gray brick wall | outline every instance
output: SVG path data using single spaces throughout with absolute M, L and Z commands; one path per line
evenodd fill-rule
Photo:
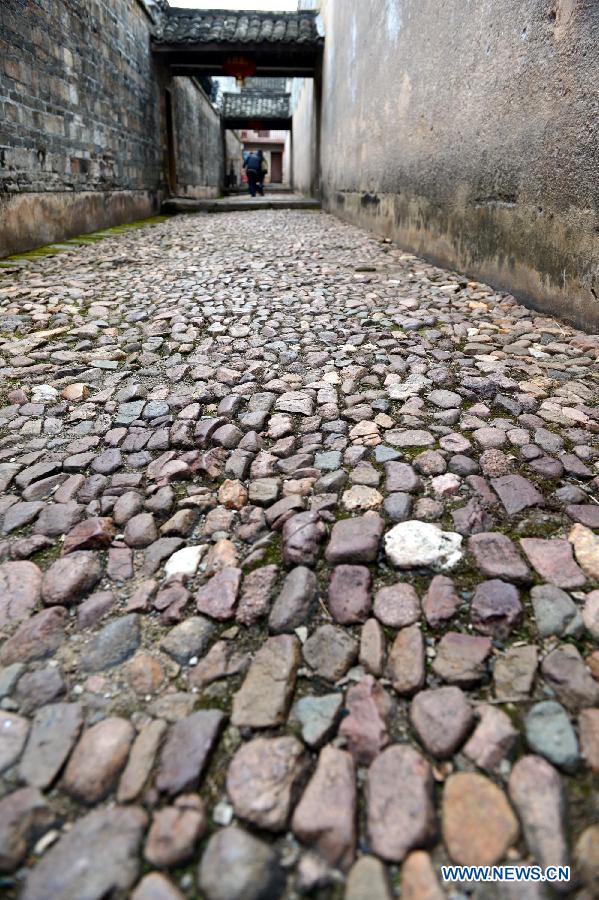
M 28 191 L 76 191 L 157 190 L 161 180 L 161 163 L 158 78 L 149 52 L 149 18 L 136 0 L 4 0 L 0 4 L 0 195 Z
M 204 197 L 217 195 L 223 182 L 224 172 L 223 147 L 219 115 L 212 106 L 199 86 L 191 78 L 175 77 L 172 86 L 174 102 L 177 157 L 177 193 L 182 196 L 195 197 Z
M 224 156 L 219 117 L 205 95 L 190 79 L 172 78 L 152 57 L 149 43 L 153 18 L 160 16 L 164 0 L 0 0 L 0 256 L 152 214 L 167 191 L 166 138 L 164 90 L 170 86 L 175 120 L 176 144 L 180 154 L 176 164 L 178 193 L 190 196 L 218 195 L 223 176 Z

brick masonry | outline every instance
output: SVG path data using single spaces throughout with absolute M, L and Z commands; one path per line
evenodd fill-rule
M 224 156 L 219 114 L 205 99 L 203 93 L 195 80 L 182 77 L 174 77 L 172 87 L 175 114 L 177 194 L 181 196 L 200 198 L 217 196 L 224 177 Z
M 0 256 L 75 234 L 154 213 L 166 188 L 165 137 L 163 131 L 161 93 L 168 83 L 168 74 L 159 70 L 150 53 L 150 32 L 155 5 L 137 0 L 4 0 L 0 4 Z M 176 79 L 173 91 L 177 146 L 183 154 L 176 172 L 183 178 L 183 193 L 217 194 L 222 178 L 222 144 L 218 117 L 202 91 L 187 79 Z M 205 163 L 202 142 L 206 142 L 211 161 Z

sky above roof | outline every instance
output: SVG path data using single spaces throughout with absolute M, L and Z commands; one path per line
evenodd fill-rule
M 180 7 L 202 9 L 223 9 L 246 10 L 287 11 L 297 11 L 297 0 L 230 0 L 230 3 L 225 0 L 193 0 L 169 0 L 171 7 Z

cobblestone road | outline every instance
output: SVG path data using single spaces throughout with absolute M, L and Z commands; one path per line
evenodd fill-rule
M 99 900 L 103 898 L 245 900 L 299 896 L 377 900 L 393 897 L 433 900 L 445 896 L 438 865 L 522 861 L 575 866 L 571 888 L 580 897 L 598 896 L 599 661 L 598 340 L 535 313 L 481 284 L 436 268 L 321 213 L 267 211 L 178 218 L 38 260 L 0 280 L 0 629 L 0 883 L 6 895 L 34 900 Z M 542 897 L 543 888 L 503 886 L 483 897 Z

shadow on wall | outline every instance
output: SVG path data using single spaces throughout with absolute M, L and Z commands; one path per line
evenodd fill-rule
M 599 330 L 599 126 L 595 100 L 599 93 L 599 4 L 581 0 L 500 0 L 478 5 L 474 16 L 470 4 L 440 4 L 435 0 L 322 0 L 320 7 L 326 34 L 323 68 L 321 157 L 323 206 L 354 223 L 397 241 L 401 246 L 446 267 L 453 268 L 507 290 L 534 307 L 563 317 L 586 329 Z M 314 131 L 313 98 L 307 84 L 294 109 L 299 121 L 306 122 L 304 147 L 297 150 L 306 160 Z
M 559 316 L 588 331 L 599 330 L 599 265 L 593 226 L 589 226 L 586 241 L 580 242 L 580 235 L 566 223 L 552 217 L 549 222 L 543 221 L 543 213 L 536 208 L 527 209 L 520 205 L 492 201 L 448 208 L 431 203 L 427 198 L 409 198 L 402 194 L 377 194 L 366 192 L 337 191 L 331 195 L 325 192 L 322 204 L 341 218 L 393 240 L 406 249 L 443 267 L 457 270 L 513 294 L 532 308 Z

